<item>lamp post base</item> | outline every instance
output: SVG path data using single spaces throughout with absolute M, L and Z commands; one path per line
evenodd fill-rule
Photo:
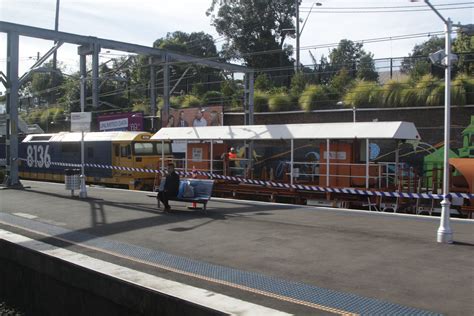
M 85 182 L 85 178 L 82 174 L 81 177 L 81 182 L 79 196 L 81 198 L 87 198 L 87 191 Z
M 446 243 L 450 244 L 453 243 L 453 236 L 452 232 L 440 232 L 438 229 L 437 238 L 437 242 L 440 243 Z
M 440 243 L 447 243 L 449 244 L 453 243 L 453 234 L 449 224 L 450 210 L 450 204 L 451 204 L 449 200 L 445 198 L 441 203 L 440 202 L 442 208 L 441 213 L 441 218 L 440 225 L 437 232 L 437 242 Z

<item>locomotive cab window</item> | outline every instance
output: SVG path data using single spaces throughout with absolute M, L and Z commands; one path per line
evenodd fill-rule
M 164 143 L 163 147 L 161 143 L 157 143 L 155 144 L 156 146 L 157 154 L 160 155 L 162 155 L 162 151 L 164 155 L 170 155 L 171 153 L 171 143 Z
M 128 146 L 122 146 L 121 149 L 121 157 L 130 157 L 131 155 L 131 150 L 130 145 L 126 145 Z
M 133 144 L 134 154 L 137 155 L 156 155 L 156 151 L 154 148 L 154 144 L 149 142 L 138 142 Z
M 34 142 L 32 141 L 48 141 L 53 137 L 51 136 L 32 136 L 30 140 L 30 141 Z

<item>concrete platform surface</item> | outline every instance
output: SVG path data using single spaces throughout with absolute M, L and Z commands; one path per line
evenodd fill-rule
M 474 220 L 451 220 L 455 243 L 451 245 L 435 243 L 439 218 L 310 207 L 220 199 L 209 201 L 207 215 L 197 211 L 189 211 L 184 203 L 172 202 L 173 213 L 164 213 L 156 209 L 156 201 L 146 193 L 93 187 L 88 189 L 88 198 L 84 200 L 74 197 L 59 184 L 24 181 L 25 190 L 0 190 L 0 224 L 1 228 L 140 271 L 294 314 L 423 314 L 474 315 Z

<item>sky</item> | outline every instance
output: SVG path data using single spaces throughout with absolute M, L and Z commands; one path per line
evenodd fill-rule
M 59 29 L 61 31 L 151 46 L 154 41 L 172 31 L 197 32 L 202 31 L 210 34 L 215 38 L 219 37 L 209 18 L 205 13 L 212 0 L 60 0 Z M 362 1 L 356 0 L 320 0 L 321 6 L 315 7 L 309 16 L 301 37 L 301 62 L 306 65 L 311 63 L 308 47 L 312 47 L 339 42 L 341 39 L 360 40 L 391 37 L 417 33 L 429 33 L 443 31 L 443 22 L 431 11 L 355 13 L 353 8 L 376 7 L 384 7 L 389 10 L 428 9 L 423 2 L 411 2 L 407 0 Z M 0 0 L 0 21 L 16 23 L 54 30 L 56 0 Z M 392 40 L 376 43 L 364 43 L 365 50 L 374 53 L 374 58 L 384 58 L 406 56 L 412 49 L 415 44 L 427 41 L 428 35 L 418 38 L 407 40 Z M 28 69 L 34 61 L 38 52 L 42 55 L 52 46 L 52 42 L 20 37 L 20 75 Z M 442 15 L 462 24 L 474 23 L 474 2 L 459 0 L 431 0 L 432 5 L 442 5 L 438 8 L 452 8 L 451 4 L 464 3 L 465 9 L 440 11 Z M 77 47 L 70 45 L 63 45 L 58 52 L 58 59 L 70 71 L 76 70 L 78 65 Z M 6 34 L 0 32 L 0 71 L 6 72 Z M 304 20 L 308 16 L 308 12 L 314 1 L 302 0 L 300 18 Z M 310 49 L 318 59 L 322 54 L 328 55 L 329 47 Z M 102 59 L 114 57 L 113 52 L 101 51 Z M 291 39 L 286 42 L 295 46 L 295 40 Z M 353 13 L 340 13 L 343 8 Z

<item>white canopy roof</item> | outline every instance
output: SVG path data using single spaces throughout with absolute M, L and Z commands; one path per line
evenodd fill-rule
M 143 140 L 147 140 L 150 138 L 150 134 L 146 132 L 128 131 L 118 131 L 116 132 L 88 132 L 84 133 L 84 141 L 126 141 Z M 32 134 L 27 136 L 23 141 L 24 142 L 44 141 L 55 142 L 81 142 L 81 133 L 77 132 L 59 132 L 61 133 L 49 134 Z
M 153 135 L 152 139 L 159 140 L 264 140 L 287 139 L 390 139 L 416 140 L 421 138 L 414 124 L 410 122 L 395 121 L 397 122 L 366 122 L 344 123 L 321 123 L 299 124 L 265 125 L 212 126 L 202 127 L 177 127 L 163 128 Z

